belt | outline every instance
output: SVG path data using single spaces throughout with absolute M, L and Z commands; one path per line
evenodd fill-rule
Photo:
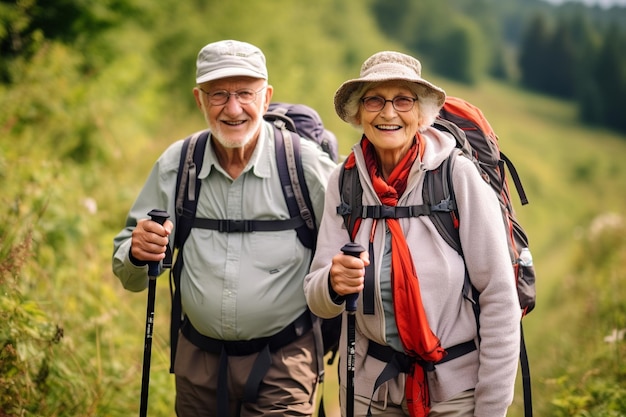
M 369 341 L 367 354 L 379 360 L 388 363 L 375 381 L 372 397 L 377 389 L 385 382 L 395 377 L 401 373 L 408 373 L 412 372 L 412 368 L 416 363 L 423 367 L 425 371 L 434 371 L 436 365 L 444 363 L 469 353 L 477 349 L 475 342 L 472 340 L 458 344 L 446 349 L 447 355 L 441 360 L 435 363 L 431 362 L 427 362 L 395 350 L 389 346 L 381 345 L 370 340 Z
M 303 314 L 281 331 L 272 336 L 241 341 L 227 341 L 215 339 L 201 334 L 191 325 L 190 321 L 186 318 L 181 327 L 181 332 L 193 345 L 207 352 L 220 356 L 218 375 L 217 402 L 217 417 L 229 417 L 229 397 L 227 380 L 228 356 L 244 356 L 259 353 L 251 369 L 244 390 L 242 401 L 252 403 L 256 402 L 259 387 L 272 362 L 270 353 L 275 351 L 293 342 L 313 328 L 310 312 L 308 308 Z
M 293 342 L 312 328 L 312 323 L 310 314 L 307 309 L 301 316 L 282 330 L 272 336 L 239 341 L 219 340 L 201 334 L 194 328 L 187 318 L 182 325 L 181 331 L 189 341 L 197 347 L 207 352 L 220 355 L 223 349 L 228 356 L 245 356 L 260 352 L 267 346 L 269 346 L 269 350 L 273 352 Z
M 434 365 L 441 364 L 457 358 L 476 350 L 477 348 L 474 340 L 472 340 L 458 344 L 446 349 L 447 355 L 441 360 L 435 363 L 423 361 L 421 359 L 415 358 L 395 350 L 389 346 L 381 345 L 370 340 L 369 342 L 367 354 L 377 359 L 387 363 L 389 363 L 395 358 L 402 367 L 401 372 L 408 372 L 404 369 L 410 369 L 411 363 L 417 363 L 428 368 L 426 370 L 434 370 Z M 433 369 L 428 369 L 430 368 L 429 364 L 432 365 Z

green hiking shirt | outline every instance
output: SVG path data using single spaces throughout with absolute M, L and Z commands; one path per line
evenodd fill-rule
M 194 327 L 203 335 L 222 340 L 245 340 L 273 335 L 297 318 L 307 308 L 302 285 L 309 268 L 311 250 L 305 248 L 298 239 L 295 230 L 243 233 L 222 233 L 217 231 L 193 228 L 183 250 L 184 268 L 181 275 L 181 294 L 183 309 Z M 196 217 L 218 219 L 288 219 L 289 215 L 279 180 L 274 148 L 273 129 L 269 123 L 265 123 L 250 161 L 240 176 L 234 180 L 220 167 L 209 140 L 199 177 L 202 181 Z M 113 271 L 127 290 L 140 291 L 147 287 L 147 268 L 134 265 L 129 258 L 132 230 L 138 219 L 146 218 L 149 211 L 155 208 L 166 209 L 175 224 L 175 186 L 182 144 L 182 140 L 171 145 L 158 159 L 128 215 L 126 226 L 114 239 Z M 321 222 L 326 185 L 330 174 L 336 164 L 311 141 L 301 140 L 301 151 L 303 168 L 317 223 Z M 172 245 L 173 233 L 169 238 Z

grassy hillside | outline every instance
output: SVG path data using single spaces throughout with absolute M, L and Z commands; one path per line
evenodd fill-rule
M 169 143 L 203 126 L 202 116 L 195 110 L 191 93 L 195 53 L 203 44 L 218 38 L 235 37 L 256 43 L 266 51 L 277 100 L 304 102 L 314 106 L 339 138 L 342 154 L 359 138 L 356 132 L 335 116 L 331 96 L 342 81 L 357 75 L 361 61 L 375 51 L 399 47 L 380 36 L 361 2 L 330 0 L 297 4 L 288 0 L 252 3 L 235 0 L 204 5 L 171 1 L 167 13 L 146 1 L 144 22 L 127 22 L 98 40 L 113 49 L 108 64 L 88 72 L 91 56 L 85 51 L 57 44 L 45 44 L 30 61 L 14 64 L 18 82 L 10 88 L 0 87 L 0 206 L 4 212 L 0 230 L 0 388 L 0 415 L 49 416 L 126 416 L 138 413 L 147 293 L 127 293 L 110 271 L 111 243 L 153 162 Z M 538 274 L 538 306 L 524 321 L 531 360 L 536 416 L 576 416 L 601 404 L 607 409 L 588 415 L 601 416 L 620 415 L 626 394 L 610 387 L 625 387 L 624 342 L 605 343 L 603 337 L 626 327 L 623 233 L 589 233 L 597 218 L 626 211 L 625 137 L 577 124 L 573 105 L 535 95 L 499 83 L 485 82 L 471 89 L 433 76 L 426 66 L 424 76 L 445 88 L 450 95 L 462 96 L 481 107 L 500 136 L 501 147 L 515 163 L 523 179 L 531 203 L 517 211 L 530 236 Z M 174 384 L 169 369 L 169 294 L 166 275 L 159 279 L 151 373 L 150 416 L 172 415 Z M 331 377 L 325 387 L 328 401 L 337 390 Z M 509 415 L 522 416 L 519 394 Z M 622 231 L 619 221 L 612 221 L 608 229 Z
M 581 293 L 613 294 L 611 306 L 624 305 L 624 292 L 613 286 L 607 286 L 606 275 L 611 274 L 613 280 L 625 277 L 624 267 L 617 262 L 608 265 L 596 265 L 594 256 L 585 257 L 588 231 L 594 221 L 613 213 L 622 216 L 625 211 L 626 169 L 622 161 L 626 155 L 626 139 L 605 131 L 588 129 L 575 122 L 575 109 L 569 104 L 534 95 L 497 84 L 484 84 L 477 92 L 450 85 L 448 93 L 469 98 L 483 109 L 499 136 L 502 149 L 515 163 L 523 179 L 530 202 L 528 206 L 517 205 L 517 214 L 529 233 L 537 271 L 538 306 L 524 321 L 531 365 L 536 415 L 557 415 L 555 410 L 548 405 L 562 401 L 555 398 L 563 387 L 554 382 L 564 377 L 577 378 L 579 370 L 564 361 L 573 360 L 581 364 L 593 359 L 586 354 L 596 351 L 602 352 L 606 346 L 598 336 L 610 333 L 614 327 L 624 328 L 623 313 L 616 312 L 615 316 L 597 317 L 585 308 L 591 297 L 585 301 Z M 521 416 L 521 391 L 519 391 L 510 416 Z M 594 326 L 595 338 L 590 340 L 581 337 L 586 326 Z M 615 240 L 616 246 L 603 247 L 606 257 L 613 250 L 620 254 L 619 240 Z M 603 366 L 611 369 L 610 354 Z M 586 274 L 581 273 L 581 265 L 585 265 Z M 583 402 L 580 411 L 587 409 Z M 619 414 L 592 414 L 597 415 L 623 415 Z M 583 385 L 582 393 L 589 388 Z M 623 382 L 624 368 L 621 372 Z

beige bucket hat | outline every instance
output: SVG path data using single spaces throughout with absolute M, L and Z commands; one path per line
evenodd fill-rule
M 446 95 L 444 90 L 427 81 L 421 77 L 421 65 L 420 61 L 406 54 L 392 51 L 382 51 L 371 56 L 362 65 L 359 78 L 345 81 L 335 93 L 334 102 L 336 112 L 341 119 L 349 123 L 354 122 L 350 119 L 354 116 L 347 113 L 346 105 L 352 94 L 360 88 L 362 84 L 388 81 L 393 80 L 406 81 L 417 84 L 418 97 L 420 101 L 431 101 L 433 105 L 440 109 L 443 105 Z

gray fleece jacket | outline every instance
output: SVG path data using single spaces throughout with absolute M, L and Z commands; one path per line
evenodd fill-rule
M 465 390 L 475 389 L 475 417 L 503 417 L 512 401 L 519 354 L 521 314 L 507 245 L 505 226 L 496 196 L 468 158 L 458 156 L 452 176 L 460 220 L 460 238 L 466 262 L 441 237 L 429 217 L 405 218 L 400 220 L 416 268 L 424 306 L 431 329 L 439 338 L 444 348 L 472 340 L 478 345 L 478 350 L 436 366 L 434 372 L 427 372 L 431 401 L 444 401 Z M 381 285 L 381 277 L 389 273 L 383 265 L 389 265 L 385 222 L 377 221 L 374 240 L 374 253 L 369 253 L 375 264 L 375 315 L 364 315 L 360 296 L 356 316 L 355 394 L 372 398 L 374 382 L 386 364 L 366 355 L 369 339 L 383 345 L 398 345 L 390 340 L 389 321 L 394 321 L 393 315 L 389 314 L 390 292 Z M 329 274 L 332 258 L 349 239 L 342 217 L 335 211 L 340 201 L 338 182 L 340 169 L 336 168 L 329 180 L 316 252 L 304 285 L 306 299 L 312 311 L 319 316 L 329 318 L 345 312 L 345 303 L 338 305 L 332 300 L 329 291 Z M 398 205 L 405 206 L 422 204 L 422 188 L 425 172 L 436 168 L 452 151 L 455 139 L 430 127 L 423 135 L 427 141 L 423 160 L 416 161 L 410 172 L 407 188 Z M 405 374 L 401 375 L 378 388 L 372 399 L 400 404 L 404 398 Z M 363 205 L 381 204 L 372 187 L 359 144 L 353 147 L 363 190 Z M 480 344 L 471 304 L 461 296 L 466 266 L 472 283 L 480 292 Z M 373 219 L 363 219 L 355 241 L 367 248 Z M 346 363 L 340 360 L 341 398 L 345 397 Z M 346 352 L 345 323 L 340 343 L 340 354 Z

